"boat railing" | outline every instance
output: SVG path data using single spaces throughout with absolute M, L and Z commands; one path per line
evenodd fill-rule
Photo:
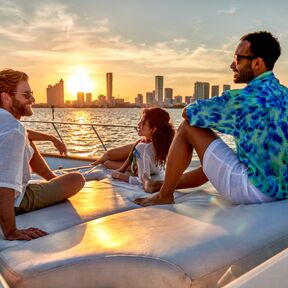
M 80 123 L 70 122 L 52 121 L 48 121 L 30 120 L 22 120 L 21 122 L 33 123 L 50 124 L 51 124 L 59 138 L 64 144 L 65 142 L 61 134 L 57 125 L 63 125 L 86 126 L 91 127 L 101 144 L 104 150 L 107 151 L 107 148 L 97 130 L 98 127 L 103 127 L 110 128 L 108 127 L 127 128 L 134 128 L 136 131 L 137 127 L 136 126 L 130 125 L 107 124 L 91 123 Z

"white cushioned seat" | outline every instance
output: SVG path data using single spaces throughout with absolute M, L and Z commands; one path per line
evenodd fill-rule
M 231 205 L 217 195 L 211 186 L 206 185 L 202 188 L 190 193 L 179 193 L 175 205 L 166 205 L 129 210 L 89 221 L 29 242 L 3 250 L 0 254 L 0 271 L 12 287 L 121 287 L 158 287 L 216 287 L 217 282 L 231 265 L 237 266 L 243 273 L 287 247 L 288 239 L 288 224 L 286 220 L 287 208 L 287 201 L 253 205 Z M 116 191 L 122 187 L 115 187 L 110 191 Z M 103 202 L 106 196 L 99 194 Z M 120 203 L 125 200 L 121 196 Z M 210 195 L 204 191 L 211 191 Z
M 49 233 L 51 233 L 65 229 L 74 225 L 78 224 L 107 215 L 130 209 L 138 208 L 139 206 L 135 204 L 126 197 L 127 191 L 126 189 L 119 187 L 115 187 L 109 184 L 94 181 L 86 182 L 84 188 L 77 194 L 68 200 L 55 205 L 17 216 L 16 219 L 18 228 L 37 227 Z M 23 241 L 11 241 L 3 240 L 3 234 L 0 228 L 0 251 L 8 247 L 23 244 Z

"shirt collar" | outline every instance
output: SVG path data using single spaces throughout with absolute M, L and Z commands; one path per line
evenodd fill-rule
M 275 78 L 274 73 L 271 71 L 267 71 L 263 73 L 258 76 L 248 83 L 247 86 L 253 86 L 257 85 L 257 87 L 259 83 L 264 81 L 268 81 Z

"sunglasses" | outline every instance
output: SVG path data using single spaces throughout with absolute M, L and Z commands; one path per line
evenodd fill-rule
M 34 98 L 33 93 L 33 91 L 20 92 L 14 91 L 16 92 L 12 92 L 12 94 L 17 94 L 24 95 L 25 99 L 28 100 L 32 98 L 33 96 Z
M 245 55 L 235 54 L 234 57 L 234 61 L 237 63 L 244 59 L 251 60 L 258 58 L 257 56 L 253 55 Z

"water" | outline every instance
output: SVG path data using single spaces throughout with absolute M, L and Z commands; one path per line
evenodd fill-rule
M 111 109 L 107 108 L 55 108 L 54 121 L 82 123 L 87 123 L 108 124 L 136 126 L 141 115 L 142 108 L 115 108 Z M 69 154 L 74 155 L 93 157 L 101 155 L 104 150 L 102 145 L 95 134 L 92 128 L 87 126 L 65 125 L 56 124 L 60 133 L 67 146 Z M 97 127 L 97 131 L 103 141 L 108 149 L 129 143 L 135 142 L 139 137 L 135 129 L 126 127 L 121 128 L 117 127 Z M 34 114 L 30 117 L 24 117 L 23 120 L 52 121 L 52 114 L 50 108 L 34 108 Z M 24 123 L 25 127 L 44 132 L 56 135 L 56 132 L 51 124 L 41 123 Z M 183 119 L 181 115 L 182 109 L 167 109 L 171 117 L 173 123 L 177 128 Z M 50 142 L 38 142 L 37 145 L 41 152 L 56 152 L 56 150 Z M 234 147 L 233 138 L 225 135 L 223 139 L 229 146 Z

